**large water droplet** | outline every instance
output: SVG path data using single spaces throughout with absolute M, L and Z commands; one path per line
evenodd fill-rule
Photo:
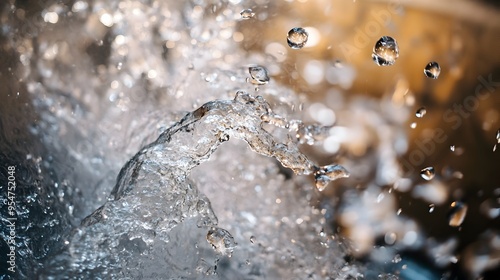
M 424 73 L 426 77 L 434 79 L 436 79 L 439 77 L 441 70 L 441 69 L 438 63 L 433 61 L 434 62 L 429 62 L 424 69 Z
M 253 9 L 245 9 L 240 12 L 240 14 L 242 19 L 249 19 L 254 17 L 255 15 L 255 13 L 251 10 Z
M 270 78 L 269 78 L 267 70 L 264 67 L 260 66 L 251 66 L 253 67 L 249 67 L 249 72 L 251 76 L 252 80 L 250 81 L 254 84 L 261 85 L 266 84 L 269 82 Z
M 421 118 L 424 116 L 425 116 L 426 112 L 426 108 L 424 107 L 419 108 L 416 112 L 416 117 Z
M 452 203 L 451 203 L 449 215 L 449 225 L 453 227 L 460 227 L 463 222 L 467 213 L 467 205 L 461 202 L 457 201 L 456 201 Z
M 292 28 L 288 33 L 287 38 L 287 42 L 291 49 L 299 49 L 303 48 L 306 43 L 308 39 L 308 34 L 305 29 L 300 27 L 295 27 L 297 28 Z
M 208 232 L 206 237 L 207 241 L 217 253 L 231 257 L 232 253 L 234 249 L 237 244 L 235 242 L 233 237 L 227 230 L 220 228 L 212 227 Z
M 387 36 L 382 36 L 376 43 L 373 49 L 372 57 L 375 63 L 380 66 L 389 66 L 394 64 L 396 60 L 399 56 L 399 49 L 396 40 L 391 37 Z
M 420 173 L 421 177 L 426 180 L 430 180 L 434 178 L 435 174 L 435 171 L 433 167 L 427 167 L 423 169 L 422 169 Z
M 325 189 L 329 182 L 340 178 L 345 178 L 350 176 L 349 172 L 343 167 L 339 165 L 330 165 L 319 168 L 320 169 L 314 173 L 315 177 L 316 187 L 317 187 L 319 191 L 323 191 Z

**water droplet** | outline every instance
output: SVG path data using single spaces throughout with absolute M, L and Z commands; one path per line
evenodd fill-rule
M 430 204 L 429 207 L 429 213 L 432 213 L 435 209 L 435 205 L 434 204 Z
M 259 66 L 252 66 L 254 67 L 249 67 L 249 72 L 251 76 L 252 80 L 250 81 L 254 84 L 261 85 L 267 84 L 269 82 L 270 78 L 269 78 L 267 70 L 263 67 Z
M 287 38 L 287 42 L 290 48 L 295 49 L 299 49 L 303 48 L 306 43 L 308 39 L 308 34 L 305 29 L 300 27 L 295 27 L 297 28 L 292 28 L 288 33 Z
M 455 150 L 455 145 L 451 145 L 450 148 L 450 149 L 453 153 Z
M 435 171 L 433 167 L 427 167 L 423 169 L 422 169 L 420 173 L 421 177 L 426 180 L 430 180 L 434 178 L 435 174 Z
M 253 244 L 254 242 L 255 244 L 256 238 L 255 236 L 251 236 L 250 238 L 250 242 Z
M 500 129 L 498 129 L 496 135 L 496 139 L 498 144 L 500 144 Z
M 421 118 L 424 116 L 425 116 L 426 112 L 426 111 L 425 107 L 423 107 L 419 108 L 416 112 L 416 117 Z
M 426 77 L 434 79 L 437 79 L 440 74 L 441 69 L 438 63 L 433 61 L 434 62 L 429 62 L 424 69 L 424 73 Z
M 319 191 L 323 191 L 325 189 L 329 182 L 340 178 L 345 178 L 350 176 L 349 172 L 343 167 L 339 165 L 327 165 L 329 166 L 324 166 L 320 168 L 314 173 L 315 177 L 316 187 L 317 187 Z
M 373 49 L 372 57 L 375 63 L 380 66 L 389 66 L 394 64 L 396 60 L 399 56 L 399 49 L 396 40 L 391 37 L 387 36 L 382 36 L 376 43 Z
M 253 9 L 245 9 L 240 12 L 241 18 L 246 20 L 247 19 L 253 18 L 255 15 L 255 13 L 251 10 Z
M 212 227 L 208 232 L 206 237 L 207 241 L 217 253 L 231 257 L 232 253 L 234 249 L 237 244 L 235 242 L 233 237 L 227 230 L 220 228 Z
M 400 208 L 398 209 L 396 214 L 399 216 L 401 214 L 402 210 L 402 208 Z
M 393 245 L 396 241 L 397 240 L 397 236 L 396 233 L 392 232 L 387 232 L 384 237 L 384 239 L 385 243 L 389 245 Z
M 417 123 L 416 122 L 412 122 L 410 125 L 410 128 L 415 129 L 417 127 Z
M 453 227 L 460 227 L 463 222 L 467 213 L 467 205 L 461 202 L 457 201 L 456 201 L 452 203 L 451 203 L 449 215 L 449 225 Z

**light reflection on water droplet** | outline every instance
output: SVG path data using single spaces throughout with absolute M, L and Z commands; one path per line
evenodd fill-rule
M 376 43 L 373 49 L 372 58 L 375 63 L 380 66 L 389 66 L 394 64 L 396 60 L 399 56 L 399 48 L 396 40 L 391 37 L 387 36 L 382 36 Z
M 416 112 L 416 117 L 420 118 L 424 117 L 427 112 L 425 107 L 423 107 L 419 108 Z
M 434 212 L 435 208 L 435 205 L 434 204 L 430 204 L 429 207 L 429 213 L 430 213 Z
M 434 178 L 435 174 L 435 171 L 433 167 L 427 167 L 423 169 L 422 169 L 420 173 L 421 177 L 426 180 L 430 180 Z
M 249 19 L 254 17 L 255 15 L 255 13 L 251 10 L 253 9 L 245 9 L 240 12 L 240 14 L 242 19 Z
M 449 225 L 453 227 L 457 227 L 461 226 L 466 216 L 468 208 L 466 204 L 458 201 L 454 201 L 456 202 L 451 203 L 449 215 Z
M 304 47 L 307 42 L 309 36 L 307 32 L 304 28 L 300 27 L 295 27 L 297 28 L 292 28 L 288 33 L 287 38 L 287 42 L 290 48 L 295 49 L 300 49 Z
M 424 69 L 424 73 L 426 77 L 434 79 L 437 79 L 439 76 L 441 71 L 440 67 L 438 63 L 433 61 L 434 62 L 429 62 Z

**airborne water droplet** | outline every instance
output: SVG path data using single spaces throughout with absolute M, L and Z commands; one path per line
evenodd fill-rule
M 410 125 L 410 128 L 415 129 L 417 127 L 417 123 L 416 122 L 412 122 Z
M 249 67 L 249 72 L 252 79 L 251 81 L 253 84 L 262 85 L 266 84 L 269 82 L 270 78 L 269 78 L 267 70 L 263 67 L 259 66 L 252 66 L 254 67 Z
M 441 69 L 438 63 L 433 61 L 434 62 L 429 62 L 424 69 L 424 73 L 426 77 L 434 79 L 436 79 L 439 77 Z
M 421 118 L 424 116 L 425 116 L 426 112 L 426 108 L 424 107 L 419 108 L 416 112 L 416 117 Z
M 387 36 L 382 36 L 376 43 L 373 49 L 372 58 L 377 65 L 382 66 L 389 66 L 394 64 L 396 60 L 399 56 L 399 49 L 396 40 L 391 37 Z
M 435 209 L 435 205 L 434 204 L 430 204 L 429 207 L 429 213 L 432 213 Z
M 255 243 L 256 239 L 255 236 L 251 236 L 250 239 L 250 241 L 252 244 Z
M 288 33 L 287 38 L 287 42 L 290 48 L 295 49 L 299 49 L 303 48 L 306 43 L 308 39 L 308 34 L 307 32 L 304 28 L 298 27 L 294 28 L 292 28 Z
M 496 135 L 496 139 L 498 144 L 500 144 L 500 129 L 498 129 Z
M 217 253 L 231 257 L 233 251 L 235 246 L 237 245 L 234 240 L 233 236 L 226 230 L 221 228 L 212 227 L 208 232 L 206 237 L 207 241 Z
M 467 213 L 467 205 L 461 202 L 457 201 L 456 201 L 452 203 L 451 203 L 449 215 L 449 225 L 453 227 L 460 227 L 463 222 Z
M 455 150 L 455 145 L 451 145 L 450 148 L 450 149 L 453 153 Z
M 330 181 L 333 181 L 340 178 L 346 178 L 350 175 L 348 171 L 343 167 L 339 165 L 327 165 L 329 166 L 324 166 L 319 169 L 319 170 L 315 172 L 315 177 L 316 187 L 317 187 L 319 191 L 323 191 L 326 187 Z
M 255 13 L 253 13 L 252 9 L 245 9 L 240 12 L 240 14 L 242 19 L 249 19 L 254 17 L 255 15 Z
M 435 171 L 433 167 L 427 167 L 423 169 L 422 169 L 420 173 L 422 178 L 426 180 L 430 180 L 434 178 L 435 174 Z

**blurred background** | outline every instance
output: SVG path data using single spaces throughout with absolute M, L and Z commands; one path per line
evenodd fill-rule
M 323 192 L 304 197 L 310 206 L 323 210 L 326 231 L 348 240 L 350 249 L 344 251 L 346 263 L 358 263 L 367 279 L 451 279 L 498 279 L 500 272 L 500 16 L 500 4 L 496 1 L 448 0 L 444 1 L 345 1 L 339 0 L 229 1 L 20 1 L 8 0 L 0 3 L 0 129 L 2 197 L 2 217 L 6 217 L 6 170 L 9 165 L 18 165 L 18 245 L 20 279 L 29 278 L 31 266 L 39 269 L 62 248 L 61 237 L 106 200 L 121 167 L 142 146 L 152 141 L 163 130 L 188 112 L 213 99 L 230 99 L 239 88 L 255 92 L 255 86 L 245 82 L 249 66 L 258 64 L 266 68 L 271 79 L 269 84 L 259 86 L 256 94 L 262 94 L 284 116 L 330 127 L 328 134 L 300 146 L 303 152 L 319 164 L 340 163 L 350 171 L 352 177 L 334 182 Z M 371 58 L 375 44 L 382 36 L 390 36 L 398 42 L 399 56 L 392 66 L 378 66 Z M 303 27 L 309 34 L 304 48 L 292 49 L 287 44 L 287 34 L 293 27 Z M 432 60 L 439 64 L 441 71 L 436 79 L 427 77 L 423 70 Z M 298 186 L 312 185 L 312 180 L 297 179 L 289 170 L 280 170 Z M 7 247 L 3 242 L 0 260 L 4 264 Z M 432 167 L 431 175 L 421 176 L 421 169 Z M 13 277 L 2 266 L 3 280 Z M 239 12 L 250 9 L 243 18 Z

